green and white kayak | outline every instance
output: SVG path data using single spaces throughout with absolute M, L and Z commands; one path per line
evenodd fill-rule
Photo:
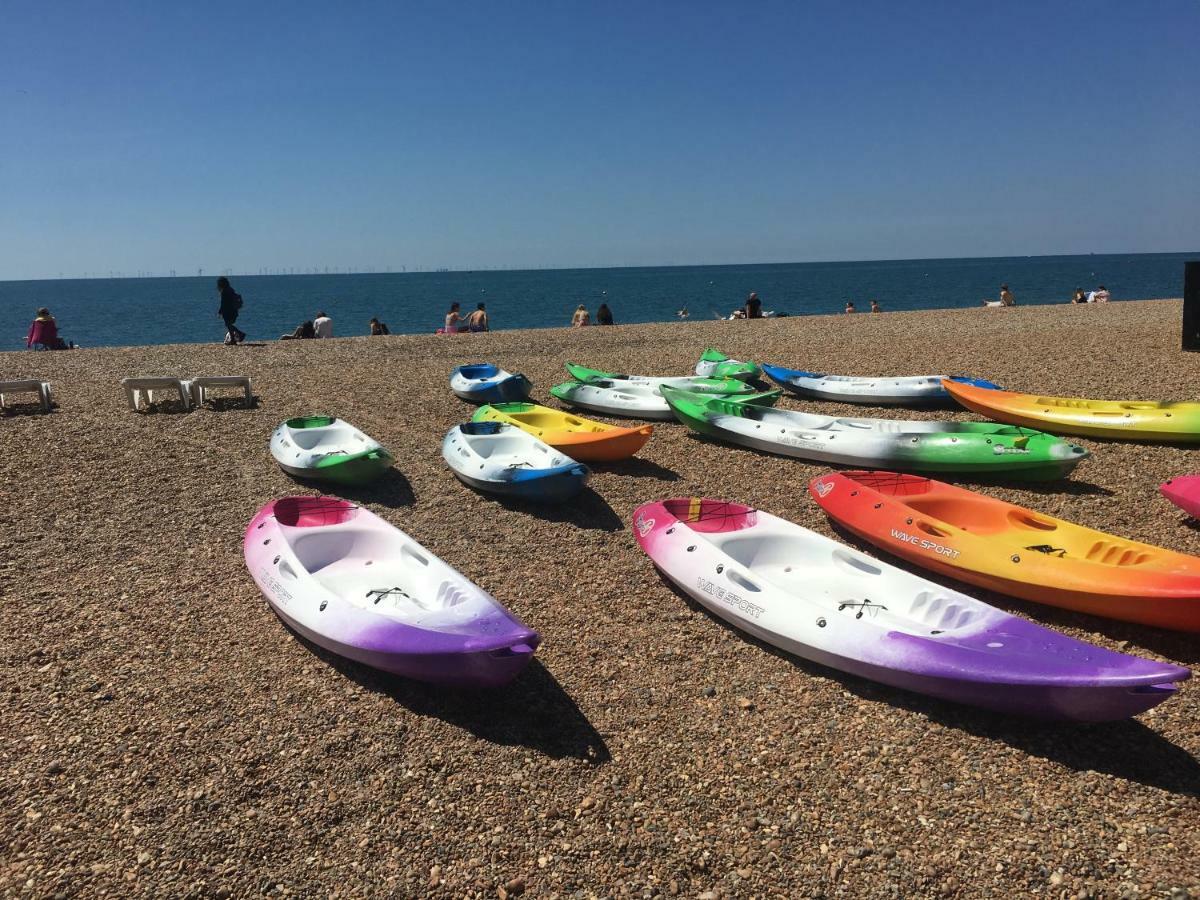
M 764 394 L 724 398 L 692 394 L 667 387 L 662 392 L 677 419 L 693 430 L 726 442 L 766 452 L 828 464 L 905 471 L 953 473 L 1019 480 L 1049 480 L 1067 476 L 1088 454 L 1086 449 L 1056 437 L 1030 429 L 994 423 L 953 421 L 910 421 L 864 418 L 842 418 L 775 409 L 758 401 Z
M 713 348 L 706 348 L 695 366 L 695 372 L 698 376 L 719 377 L 730 377 L 745 381 L 757 379 L 761 373 L 761 369 L 756 363 L 740 361 L 732 358 Z
M 692 376 L 654 379 L 619 376 L 603 377 L 612 375 L 567 363 L 568 370 L 578 379 L 554 386 L 549 390 L 552 396 L 569 405 L 602 414 L 656 420 L 673 420 L 674 416 L 661 392 L 664 387 L 685 387 L 690 392 L 712 396 L 742 395 L 755 392 L 749 385 L 732 378 L 705 378 Z
M 288 419 L 275 430 L 270 441 L 270 452 L 282 469 L 295 477 L 332 482 L 351 486 L 369 483 L 384 473 L 394 462 L 392 455 L 376 441 L 343 420 L 327 416 L 314 415 Z

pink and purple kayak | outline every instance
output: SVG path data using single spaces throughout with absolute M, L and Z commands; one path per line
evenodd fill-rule
M 367 510 L 335 497 L 295 497 L 280 498 L 264 506 L 247 527 L 243 549 L 248 569 L 275 612 L 293 630 L 330 652 L 381 670 L 432 683 L 473 687 L 497 687 L 510 681 L 528 664 L 540 642 L 539 636 L 491 596 L 398 529 Z
M 787 521 L 738 503 L 702 498 L 678 498 L 645 504 L 634 512 L 633 525 L 637 541 L 668 580 L 709 611 L 762 640 L 792 654 L 881 683 L 951 701 L 1032 717 L 1084 721 L 1116 720 L 1136 715 L 1171 697 L 1191 671 L 1176 665 L 1114 652 L 1070 638 L 895 567 Z
M 1193 518 L 1200 519 L 1200 475 L 1187 475 L 1173 478 L 1162 484 L 1159 489 L 1163 496 Z

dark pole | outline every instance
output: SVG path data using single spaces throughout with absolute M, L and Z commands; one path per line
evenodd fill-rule
M 1185 271 L 1182 340 L 1182 350 L 1187 351 L 1200 351 L 1200 261 L 1190 261 L 1185 263 Z

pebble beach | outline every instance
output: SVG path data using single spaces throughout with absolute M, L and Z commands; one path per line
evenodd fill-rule
M 567 379 L 564 361 L 641 375 L 687 374 L 708 345 L 738 358 L 845 374 L 971 374 L 1019 391 L 1114 399 L 1196 399 L 1198 357 L 1180 352 L 1180 301 L 1018 307 L 372 338 L 0 353 L 0 379 L 39 377 L 52 381 L 57 408 L 44 416 L 26 406 L 0 418 L 0 692 L 0 895 L 7 897 L 903 897 L 1200 897 L 1200 681 L 1137 719 L 1098 725 L 1049 724 L 997 715 L 885 687 L 785 655 L 725 625 L 669 588 L 634 541 L 628 523 L 641 502 L 690 494 L 745 502 L 842 541 L 806 491 L 823 467 L 717 444 L 665 422 L 634 460 L 596 466 L 588 492 L 561 509 L 499 502 L 460 485 L 440 458 L 442 436 L 473 412 L 446 385 L 455 365 L 489 360 L 533 379 L 535 401 L 557 408 L 547 389 Z M 241 558 L 244 526 L 272 498 L 318 491 L 292 480 L 273 463 L 266 442 L 281 419 L 315 412 L 343 417 L 382 443 L 398 462 L 377 486 L 333 492 L 363 504 L 463 572 L 543 635 L 534 663 L 506 689 L 456 692 L 402 680 L 332 656 L 288 631 L 266 604 Z M 1156 492 L 1161 481 L 1200 470 L 1198 449 L 1076 439 L 1092 452 L 1069 480 L 1034 486 L 980 485 L 980 491 L 1060 517 L 1187 553 L 1200 553 L 1200 528 Z M 1071 613 L 955 585 L 988 602 L 1087 641 L 1192 667 L 1200 665 L 1197 637 Z M 121 377 L 249 374 L 259 403 L 137 414 L 127 410 Z M 783 398 L 780 408 L 895 418 L 977 417 L 963 411 L 877 410 Z

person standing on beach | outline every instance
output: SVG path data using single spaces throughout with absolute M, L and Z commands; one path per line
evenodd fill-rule
M 571 327 L 582 327 L 590 325 L 590 318 L 586 308 L 582 303 L 576 309 L 573 315 L 571 323 Z
M 870 313 L 878 313 L 882 312 L 881 308 L 878 301 L 875 299 L 870 300 Z
M 596 317 L 597 325 L 603 326 L 606 325 L 610 326 L 614 324 L 612 312 L 606 303 L 602 303 L 598 308 Z
M 1007 284 L 1002 284 L 1000 290 L 1000 305 L 1007 307 L 1015 306 L 1015 298 Z
M 222 276 L 217 279 L 217 287 L 219 294 L 220 302 L 218 314 L 223 320 L 227 330 L 225 343 L 233 345 L 243 342 L 246 336 L 244 332 L 237 328 L 235 324 L 243 303 L 241 296 L 233 290 L 228 279 Z
M 467 326 L 470 332 L 476 333 L 489 331 L 489 321 L 484 302 L 479 302 L 477 308 L 467 318 Z
M 323 311 L 318 311 L 317 315 L 313 322 L 316 338 L 334 338 L 333 322 L 331 318 Z
M 762 318 L 762 304 L 756 292 L 751 292 L 745 304 L 745 318 L 753 319 L 758 318 Z

